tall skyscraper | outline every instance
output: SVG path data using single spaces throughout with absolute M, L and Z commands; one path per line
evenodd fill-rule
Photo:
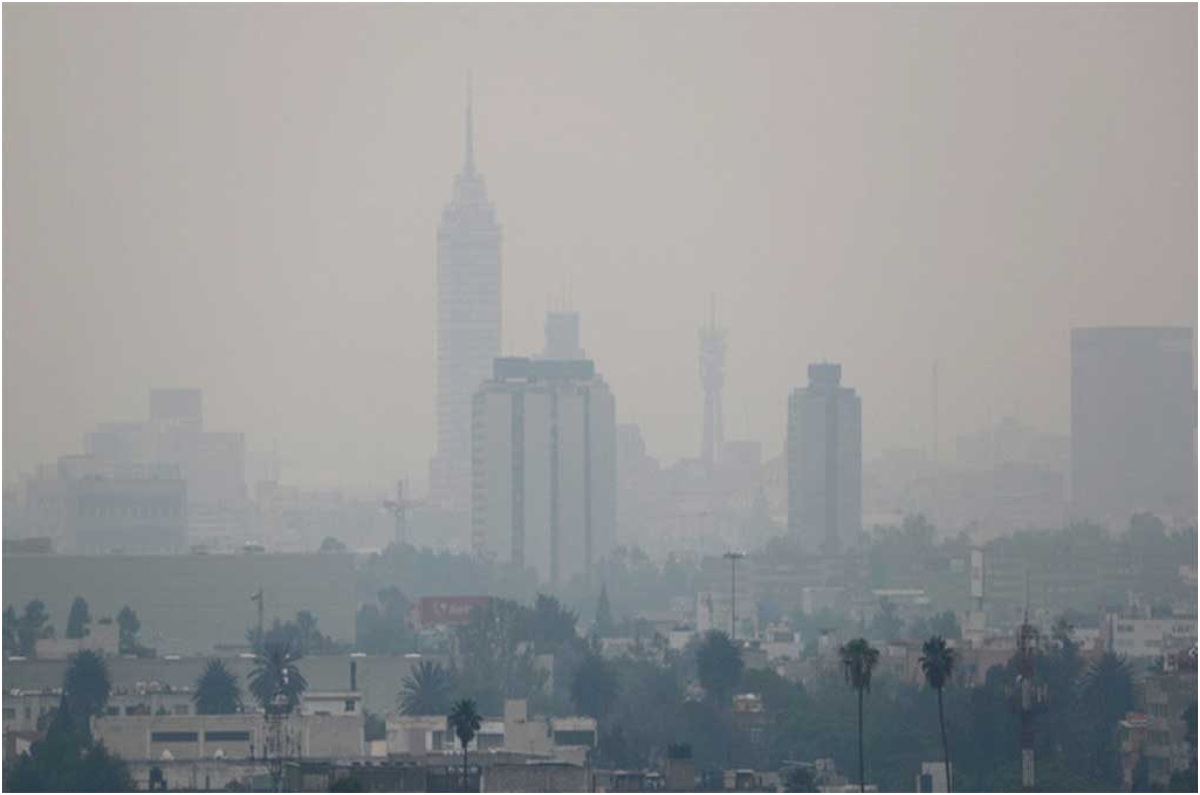
M 547 313 L 545 325 L 545 347 L 542 358 L 560 360 L 585 359 L 585 353 L 580 346 L 580 322 L 578 313 L 571 311 L 553 311 Z
M 862 528 L 862 481 L 861 402 L 854 390 L 840 385 L 841 368 L 839 364 L 821 363 L 808 365 L 808 387 L 794 390 L 789 400 L 787 450 L 788 472 L 788 523 L 790 533 L 807 547 L 828 554 L 836 554 L 855 541 Z
M 437 451 L 431 462 L 430 501 L 443 509 L 466 511 L 470 506 L 472 396 L 491 371 L 492 362 L 501 350 L 501 231 L 487 194 L 483 176 L 476 170 L 473 153 L 473 123 L 470 90 L 468 86 L 464 167 L 455 180 L 452 199 L 443 211 L 438 234 L 438 430 Z
M 701 459 L 708 467 L 717 462 L 721 456 L 724 443 L 722 393 L 725 376 L 726 331 L 717 327 L 715 321 L 715 297 L 710 310 L 710 323 L 699 330 L 699 359 L 700 377 L 705 396 L 704 423 L 701 452 Z
M 1189 327 L 1127 328 L 1074 328 L 1071 333 L 1071 472 L 1072 512 L 1075 517 L 1105 522 L 1115 529 L 1124 529 L 1131 515 L 1144 510 L 1181 521 L 1196 518 L 1196 403 L 1193 378 L 1193 332 Z
M 565 583 L 577 574 L 585 574 L 616 546 L 616 434 L 614 397 L 589 360 L 496 358 L 493 379 L 482 385 L 474 397 L 472 508 L 473 541 L 476 552 L 492 559 L 534 569 L 540 582 Z

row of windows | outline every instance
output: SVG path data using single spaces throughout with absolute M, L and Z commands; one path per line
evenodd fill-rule
M 151 742 L 175 743 L 188 742 L 196 742 L 200 734 L 196 731 L 158 731 L 151 733 Z M 234 741 L 249 742 L 251 738 L 250 731 L 234 730 L 214 730 L 204 732 L 205 742 L 216 741 Z

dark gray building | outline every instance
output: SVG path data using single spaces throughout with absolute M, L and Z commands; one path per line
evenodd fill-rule
M 787 451 L 788 471 L 788 531 L 810 548 L 826 554 L 836 554 L 855 541 L 862 530 L 862 480 L 861 401 L 853 389 L 841 385 L 841 365 L 832 363 L 809 364 L 807 387 L 794 390 L 789 398 Z
M 1071 504 L 1074 517 L 1107 523 L 1114 529 L 1123 529 L 1133 513 L 1146 511 L 1183 522 L 1196 517 L 1196 401 L 1193 374 L 1193 330 L 1185 327 L 1074 328 L 1071 333 Z

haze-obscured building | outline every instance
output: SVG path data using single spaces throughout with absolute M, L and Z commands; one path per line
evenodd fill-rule
M 1074 516 L 1123 527 L 1133 513 L 1148 512 L 1179 521 L 1196 519 L 1196 397 L 1193 376 L 1193 329 L 1180 327 L 1072 328 L 1071 336 L 1071 503 Z
M 245 646 L 247 630 L 256 623 L 256 606 L 250 596 L 263 589 L 266 622 L 294 620 L 299 611 L 308 610 L 318 617 L 318 629 L 336 642 L 354 643 L 356 603 L 353 556 L 347 553 L 297 554 L 248 553 L 244 554 L 127 555 L 6 555 L 3 559 L 3 602 L 19 608 L 35 598 L 44 602 L 47 612 L 60 627 L 75 596 L 85 597 L 94 616 L 115 616 L 127 605 L 136 611 L 141 623 L 140 642 L 165 654 L 205 654 L 220 646 Z
M 560 583 L 587 571 L 616 545 L 616 435 L 614 398 L 590 360 L 536 360 L 524 358 L 496 358 L 493 377 L 476 392 L 471 430 L 473 438 L 472 522 L 475 550 L 496 560 L 534 569 L 541 581 Z
M 430 466 L 430 501 L 435 507 L 466 512 L 471 504 L 471 472 L 472 458 L 471 425 L 473 395 L 481 382 L 488 378 L 494 358 L 501 353 L 501 230 L 487 193 L 483 175 L 476 170 L 473 155 L 472 107 L 468 96 L 464 169 L 455 178 L 452 198 L 443 211 L 438 233 L 437 413 L 438 417 L 437 449 Z
M 848 545 L 855 543 L 862 529 L 862 469 L 861 400 L 854 390 L 841 385 L 841 366 L 832 362 L 808 365 L 808 387 L 794 390 L 789 400 L 787 442 L 789 497 L 788 520 L 789 532 L 807 546 L 834 555 Z

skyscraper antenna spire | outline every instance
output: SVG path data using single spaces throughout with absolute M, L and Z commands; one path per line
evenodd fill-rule
M 465 169 L 466 173 L 474 173 L 473 143 L 473 110 L 472 105 L 473 97 L 472 74 L 469 68 L 467 74 L 466 130 L 465 141 Z

